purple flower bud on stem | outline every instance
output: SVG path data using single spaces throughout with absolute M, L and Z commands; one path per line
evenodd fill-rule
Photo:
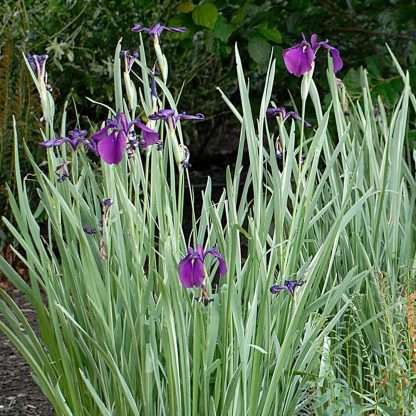
M 30 66 L 35 74 L 39 77 L 43 77 L 45 74 L 45 67 L 48 56 L 47 54 L 38 55 L 36 54 L 27 54 L 26 57 Z

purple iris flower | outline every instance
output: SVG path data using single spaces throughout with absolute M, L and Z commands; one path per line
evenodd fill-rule
M 73 150 L 76 150 L 79 145 L 83 143 L 85 143 L 86 139 L 87 131 L 85 130 L 75 129 L 68 132 L 68 136 L 64 138 L 64 142 L 65 142 L 69 143 Z
M 282 291 L 286 291 L 291 295 L 293 296 L 296 288 L 302 286 L 305 282 L 301 280 L 285 280 L 284 284 L 282 285 L 275 285 L 271 286 L 270 290 L 272 294 L 277 294 L 281 292 Z
M 333 60 L 334 72 L 341 70 L 343 66 L 343 62 L 338 49 L 330 45 L 328 41 L 318 41 L 317 34 L 312 34 L 311 38 L 309 43 L 303 36 L 303 41 L 283 51 L 283 58 L 288 72 L 298 77 L 308 72 L 312 69 L 316 56 L 317 52 L 321 47 L 328 50 Z
M 69 143 L 72 148 L 75 151 L 81 143 L 86 143 L 86 137 L 87 131 L 85 130 L 75 129 L 68 132 L 68 136 L 55 138 L 41 142 L 39 145 L 43 147 L 48 148 L 60 146 L 65 143 Z
M 97 152 L 103 161 L 109 164 L 116 164 L 120 163 L 124 156 L 127 144 L 127 139 L 130 126 L 125 114 L 120 112 L 112 119 L 106 121 L 106 125 L 92 136 L 92 140 L 96 145 Z
M 121 52 L 122 59 L 123 57 L 125 61 L 125 69 L 129 74 L 135 61 L 139 56 L 139 54 L 137 51 L 133 51 L 131 54 L 129 50 L 125 50 Z
M 134 24 L 131 30 L 134 32 L 144 32 L 148 34 L 150 36 L 158 39 L 163 31 L 178 32 L 185 32 L 187 29 L 184 27 L 171 27 L 163 25 L 159 23 L 157 23 L 149 27 L 145 27 L 141 24 L 138 23 Z
M 142 139 L 141 143 L 144 148 L 152 144 L 155 144 L 159 142 L 159 134 L 155 131 L 151 129 L 139 120 L 134 120 L 129 123 L 124 113 L 120 112 L 112 119 L 107 120 L 106 125 L 92 136 L 92 141 L 94 142 L 98 155 L 108 164 L 119 164 L 124 157 L 131 128 L 138 127 L 142 132 Z
M 179 120 L 204 120 L 205 116 L 200 113 L 193 115 L 188 115 L 186 112 L 178 113 L 174 110 L 170 109 L 163 109 L 149 116 L 149 119 L 154 120 L 163 120 L 168 122 L 171 121 L 174 127 Z
M 27 54 L 26 57 L 34 73 L 36 73 L 38 77 L 43 75 L 45 72 L 45 67 L 48 56 L 47 54 L 38 55 L 36 54 Z
M 283 107 L 271 107 L 266 110 L 266 115 L 270 118 L 276 117 L 280 117 L 283 121 L 285 121 L 290 118 L 301 121 L 302 119 L 298 113 L 294 111 L 288 111 Z M 311 124 L 306 121 L 304 123 L 306 127 L 311 127 Z
M 224 258 L 215 247 L 206 250 L 201 246 L 197 246 L 195 250 L 189 246 L 187 254 L 180 262 L 178 268 L 180 281 L 183 287 L 188 288 L 199 287 L 203 286 L 206 272 L 205 271 L 204 262 L 207 255 L 211 255 L 217 259 L 219 266 L 219 273 L 220 277 L 224 276 L 227 271 L 227 267 Z

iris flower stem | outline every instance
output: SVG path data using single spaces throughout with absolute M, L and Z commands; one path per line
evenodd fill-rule
M 196 223 L 195 210 L 194 198 L 192 190 L 190 178 L 189 171 L 188 169 L 184 169 L 186 170 L 186 175 L 188 186 L 191 204 L 192 222 L 193 244 L 195 248 L 197 244 Z
M 304 137 L 305 115 L 306 107 L 306 98 L 302 100 L 301 120 L 301 132 L 300 141 L 299 160 L 299 170 L 301 174 L 302 168 L 302 156 Z
M 169 159 L 169 173 L 170 185 L 171 195 L 173 206 L 177 207 L 176 200 L 176 189 L 175 170 L 174 166 L 175 162 L 174 151 L 174 146 L 173 141 L 176 140 L 174 130 L 169 126 L 167 130 L 168 134 L 167 135 Z
M 292 212 L 297 212 L 302 199 L 300 191 L 301 189 L 301 185 L 304 181 L 303 174 L 303 165 L 301 162 L 303 146 L 304 136 L 304 124 L 305 120 L 306 100 L 307 96 L 302 96 L 301 126 L 301 131 L 299 151 L 299 158 L 298 179 L 296 189 L 295 201 L 295 205 Z M 293 256 L 288 256 L 289 261 L 286 261 L 285 264 L 284 272 L 289 275 L 292 271 L 292 262 Z M 292 229 L 294 223 L 295 225 L 295 220 L 291 226 L 290 235 L 294 235 Z M 302 230 L 297 230 L 298 234 L 303 232 L 303 223 L 302 225 Z M 296 236 L 295 243 L 297 239 Z
M 184 176 L 182 171 L 179 172 L 178 187 L 178 199 L 177 206 L 175 206 L 176 212 L 175 210 L 176 216 L 176 221 L 175 225 L 177 237 L 177 241 L 179 241 L 181 236 L 183 233 L 182 225 L 183 219 L 184 194 L 185 190 L 184 189 Z
M 145 188 L 143 206 L 144 204 L 144 223 L 146 223 L 147 218 L 149 211 L 151 214 L 151 208 L 149 202 L 149 194 L 151 190 L 151 187 L 149 183 L 149 169 L 151 152 L 147 152 L 146 154 L 145 171 L 145 180 L 144 184 Z
M 161 73 L 163 81 L 166 85 L 167 82 L 168 76 L 168 69 L 166 59 L 164 56 L 160 46 L 159 40 L 157 36 L 155 36 L 154 39 L 154 48 Z

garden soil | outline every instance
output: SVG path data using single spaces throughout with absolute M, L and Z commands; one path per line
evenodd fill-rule
M 48 416 L 53 415 L 52 408 L 33 380 L 29 367 L 4 335 L 0 332 L 0 416 Z M 14 290 L 9 289 L 8 292 L 24 312 L 33 328 L 36 328 L 35 316 L 34 312 L 21 294 Z

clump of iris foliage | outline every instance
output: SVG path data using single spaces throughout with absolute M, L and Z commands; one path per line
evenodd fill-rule
M 33 164 L 33 176 L 20 177 L 18 147 L 19 133 L 15 128 L 17 194 L 9 194 L 14 221 L 3 220 L 20 246 L 15 251 L 28 268 L 30 280 L 26 282 L 1 258 L 0 269 L 33 305 L 40 327 L 37 335 L 11 298 L 2 290 L 0 305 L 0 327 L 30 364 L 34 377 L 58 415 L 188 415 L 407 414 L 415 407 L 416 323 L 414 319 L 415 235 L 415 180 L 405 150 L 408 120 L 416 106 L 407 75 L 391 57 L 402 79 L 402 94 L 392 111 L 387 112 L 381 96 L 376 103 L 371 99 L 365 70 L 361 75 L 363 100 L 354 103 L 334 73 L 343 67 L 339 50 L 313 36 L 285 51 L 283 57 L 288 71 L 299 78 L 300 97 L 293 97 L 301 111 L 285 109 L 270 101 L 275 81 L 275 58 L 270 59 L 260 111 L 254 115 L 250 104 L 249 85 L 236 47 L 236 63 L 241 102 L 232 103 L 221 90 L 224 99 L 241 125 L 240 144 L 235 166 L 226 170 L 226 185 L 220 198 L 214 201 L 210 179 L 202 193 L 202 209 L 196 212 L 189 170 L 190 155 L 183 138 L 187 123 L 204 119 L 196 110 L 186 114 L 168 88 L 168 61 L 162 50 L 163 30 L 184 30 L 155 25 L 148 29 L 136 24 L 133 29 L 150 36 L 153 45 L 147 62 L 142 34 L 137 34 L 138 52 L 122 52 L 120 41 L 114 54 L 114 108 L 107 107 L 109 120 L 95 127 L 78 125 L 76 130 L 66 131 L 66 107 L 58 121 L 49 89 L 45 56 L 29 56 L 27 62 L 41 98 L 44 127 L 40 141 L 46 152 L 47 169 L 34 163 L 28 148 L 25 155 Z M 316 50 L 328 50 L 328 82 L 333 101 L 324 109 L 313 75 Z M 184 236 L 184 203 L 190 203 L 192 232 Z M 26 189 L 28 180 L 38 183 L 38 201 L 30 201 Z M 316 121 L 304 120 L 307 106 L 315 111 Z M 41 218 L 47 217 L 47 233 L 41 233 Z

